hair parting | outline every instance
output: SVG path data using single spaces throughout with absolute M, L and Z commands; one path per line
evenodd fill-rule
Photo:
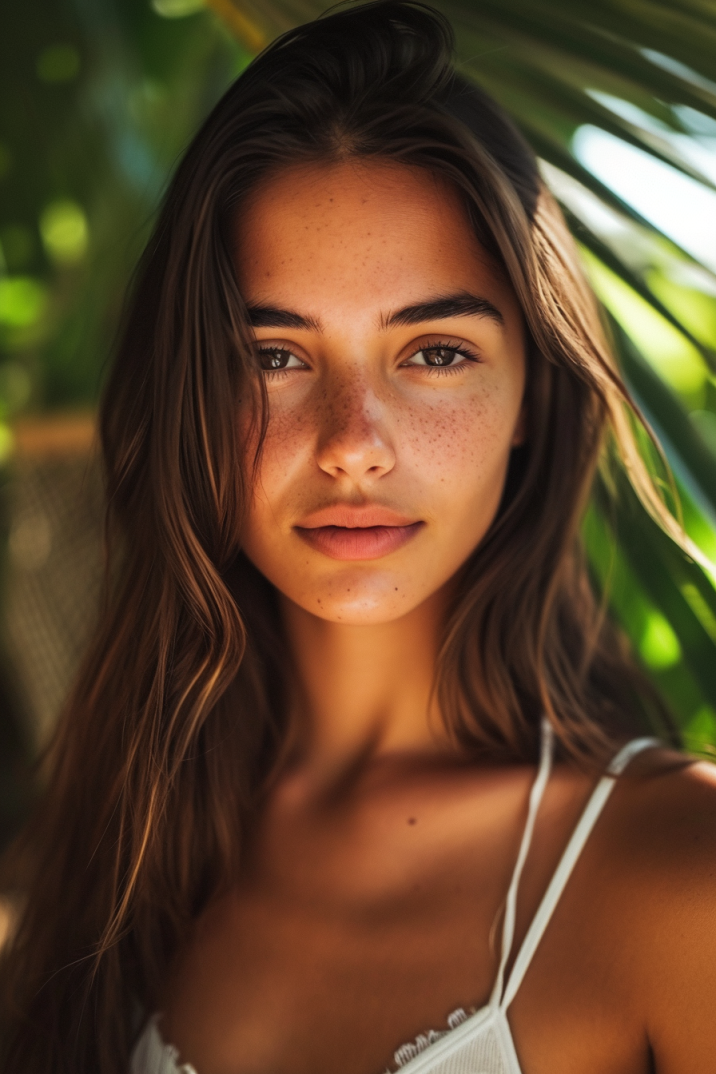
M 272 588 L 241 553 L 240 534 L 266 424 L 265 389 L 257 377 L 247 313 L 236 278 L 230 238 L 237 215 L 250 211 L 252 193 L 280 168 L 320 162 L 384 160 L 426 170 L 458 191 L 476 237 L 515 289 L 529 334 L 526 444 L 514 449 L 501 508 L 489 533 L 462 569 L 460 590 L 445 627 L 435 687 L 445 722 L 465 749 L 506 760 L 535 760 L 541 714 L 546 713 L 564 753 L 598 766 L 638 712 L 659 709 L 591 591 L 579 544 L 580 523 L 600 460 L 618 458 L 646 510 L 679 543 L 685 540 L 677 520 L 668 512 L 634 438 L 642 419 L 621 379 L 564 219 L 541 179 L 533 151 L 490 97 L 455 73 L 448 20 L 424 4 L 403 0 L 379 1 L 340 9 L 282 36 L 257 57 L 213 109 L 175 173 L 138 272 L 100 416 L 107 491 L 109 567 L 105 605 L 92 644 L 45 761 L 46 786 L 12 860 L 16 886 L 26 893 L 12 945 L 4 956 L 6 1074 L 125 1074 L 142 1013 L 153 1009 L 176 945 L 199 910 L 237 876 L 247 831 L 285 740 L 285 665 L 281 625 Z M 237 432 L 237 407 L 248 398 L 255 414 L 248 438 Z M 246 444 L 259 443 L 252 460 Z

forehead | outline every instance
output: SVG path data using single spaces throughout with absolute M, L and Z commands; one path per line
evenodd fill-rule
M 318 310 L 340 303 L 342 309 L 364 310 L 415 300 L 415 296 L 478 287 L 489 297 L 490 286 L 499 289 L 498 271 L 476 241 L 459 195 L 444 181 L 425 170 L 387 162 L 352 162 L 287 168 L 263 184 L 244 205 L 235 224 L 236 265 L 241 289 L 249 301 L 280 301 L 295 308 Z

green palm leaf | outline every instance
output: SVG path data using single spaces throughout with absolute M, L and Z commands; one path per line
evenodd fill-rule
M 0 45 L 0 70 L 9 87 L 0 102 L 0 423 L 22 409 L 75 405 L 94 401 L 130 266 L 144 239 L 158 194 L 178 154 L 204 113 L 262 42 L 325 11 L 327 0 L 95 0 L 64 10 L 51 0 L 38 0 L 33 6 L 10 4 Z M 578 149 L 587 132 L 595 132 L 690 181 L 694 191 L 712 190 L 716 177 L 716 9 L 711 0 L 435 0 L 455 27 L 460 68 L 501 102 L 531 142 L 584 255 L 585 265 L 611 318 L 612 333 L 623 373 L 646 418 L 661 438 L 682 494 L 686 527 L 707 558 L 716 562 L 716 254 L 703 258 L 689 241 L 626 195 Z M 610 608 L 684 726 L 716 741 L 716 601 L 713 574 L 689 560 L 662 534 L 624 486 L 614 508 L 598 482 L 584 529 L 595 584 L 609 593 Z M 86 253 L 64 262 L 40 225 L 49 207 L 70 202 L 85 215 L 89 238 Z M 22 111 L 7 103 L 22 98 Z
M 546 166 L 547 181 L 567 175 L 578 195 L 582 191 L 614 217 L 623 233 L 618 244 L 608 228 L 600 231 L 593 212 L 584 211 L 585 196 L 565 200 L 563 182 L 555 190 L 575 237 L 595 262 L 644 303 L 692 349 L 691 363 L 704 361 L 699 399 L 669 383 L 655 353 L 638 343 L 639 332 L 624 304 L 606 297 L 614 341 L 623 373 L 648 422 L 657 432 L 691 506 L 687 523 L 714 556 L 716 507 L 716 437 L 709 440 L 692 421 L 690 411 L 716 415 L 716 312 L 711 332 L 699 331 L 680 314 L 668 288 L 657 293 L 650 279 L 655 270 L 686 273 L 697 266 L 708 290 L 714 271 L 666 234 L 581 161 L 574 149 L 574 134 L 589 124 L 712 190 L 716 166 L 710 176 L 684 152 L 684 108 L 716 121 L 716 10 L 710 5 L 678 0 L 598 3 L 561 0 L 445 0 L 439 5 L 455 27 L 461 69 L 496 97 L 516 121 Z M 585 534 L 597 586 L 608 587 L 610 575 L 603 562 L 604 545 L 614 541 L 629 602 L 612 599 L 612 610 L 631 639 L 637 653 L 643 653 L 648 632 L 656 621 L 671 629 L 679 655 L 679 673 L 646 663 L 686 728 L 696 722 L 716 734 L 716 578 L 687 558 L 656 526 L 626 487 L 620 487 L 616 509 L 611 507 L 604 486 L 598 482 Z M 243 9 L 260 22 L 269 38 L 288 23 L 301 22 L 326 7 L 273 0 L 269 5 Z M 624 256 L 630 233 L 642 251 L 640 259 Z

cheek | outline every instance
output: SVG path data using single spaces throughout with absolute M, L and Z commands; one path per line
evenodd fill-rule
M 468 515 L 496 508 L 509 457 L 516 416 L 516 402 L 502 385 L 482 384 L 480 390 L 464 395 L 436 391 L 434 399 L 395 395 L 383 399 L 375 415 L 380 435 L 390 439 L 396 458 L 394 470 L 382 480 L 377 499 L 415 509 L 435 519 L 464 519 Z M 345 415 L 340 414 L 335 399 L 330 407 L 322 394 L 289 400 L 276 391 L 270 400 L 268 424 L 255 493 L 254 511 L 273 513 L 278 508 L 298 509 L 315 506 L 316 483 L 327 480 L 316 463 L 315 451 L 324 424 L 336 429 L 344 426 Z
M 298 470 L 305 473 L 306 463 L 312 458 L 315 447 L 315 420 L 310 408 L 306 404 L 289 406 L 275 397 L 269 399 L 269 417 L 262 447 L 254 500 L 271 504 L 281 497 L 287 486 L 295 484 Z
M 474 494 L 481 495 L 496 482 L 502 481 L 509 456 L 515 418 L 511 404 L 497 389 L 487 389 L 466 399 L 455 401 L 441 400 L 438 405 L 410 407 L 404 418 L 403 461 L 421 477 L 422 482 L 432 486 L 438 499 L 457 495 L 466 506 Z
M 289 463 L 296 454 L 303 454 L 309 442 L 312 438 L 311 431 L 313 423 L 308 412 L 302 408 L 290 409 L 271 407 L 264 445 L 266 461 L 272 466 Z

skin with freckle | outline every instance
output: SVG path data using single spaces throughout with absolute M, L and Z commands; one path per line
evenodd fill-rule
M 520 441 L 525 370 L 523 320 L 514 294 L 472 237 L 459 198 L 429 174 L 395 165 L 346 163 L 331 167 L 291 169 L 264 185 L 241 216 L 236 245 L 239 282 L 248 304 L 294 310 L 312 322 L 312 328 L 256 328 L 258 344 L 292 353 L 294 365 L 267 375 L 269 421 L 259 476 L 243 542 L 248 555 L 265 576 L 296 605 L 326 619 L 357 624 L 379 623 L 405 615 L 448 582 L 484 536 L 498 509 L 511 448 Z M 420 527 L 403 546 L 377 560 L 341 562 L 307 546 L 296 529 L 308 513 L 336 503 L 386 505 Z M 407 305 L 458 291 L 484 296 L 500 311 L 503 320 L 475 315 L 382 327 L 390 313 Z M 411 358 L 420 347 L 438 343 L 466 348 L 475 358 L 457 356 L 447 368 L 431 368 Z
M 0 962 L 0 1074 L 445 1074 L 708 1074 L 716 1056 L 716 768 L 650 743 L 616 780 L 604 776 L 610 758 L 662 708 L 631 658 L 591 580 L 580 528 L 599 462 L 609 462 L 614 496 L 629 488 L 685 553 L 689 548 L 639 457 L 645 430 L 617 368 L 566 222 L 543 180 L 536 155 L 507 115 L 457 65 L 449 20 L 422 1 L 350 2 L 274 39 L 218 100 L 177 167 L 138 270 L 99 417 L 108 509 L 106 593 L 88 654 L 53 738 L 32 820 L 8 860 L 7 889 L 18 892 L 17 926 Z M 538 910 L 563 878 L 586 805 L 610 792 L 548 921 Z M 485 1048 L 442 1061 L 476 1032 Z M 612 494 L 602 481 L 596 513 L 607 518 Z M 471 1011 L 477 1014 L 449 1039 L 441 1033 Z
M 235 887 L 214 897 L 193 924 L 173 963 L 159 1004 L 161 1033 L 200 1074 L 372 1074 L 393 1067 L 395 1047 L 445 1023 L 449 1012 L 487 1003 L 496 973 L 502 915 L 535 769 L 529 764 L 492 764 L 466 755 L 438 717 L 433 684 L 447 602 L 463 565 L 496 518 L 511 450 L 524 436 L 525 338 L 521 311 L 508 283 L 475 242 L 456 194 L 425 172 L 376 162 L 290 168 L 265 183 L 238 215 L 235 238 L 237 277 L 253 323 L 268 399 L 268 426 L 242 542 L 248 557 L 276 589 L 287 654 L 286 746 L 255 811 Z M 653 1074 L 647 1026 L 669 1024 L 674 995 L 688 995 L 703 1028 L 710 1009 L 700 997 L 716 994 L 716 962 L 701 941 L 712 917 L 713 897 L 691 899 L 710 886 L 714 775 L 681 778 L 682 759 L 652 750 L 621 780 L 594 832 L 508 1014 L 523 1074 Z M 520 884 L 513 950 L 518 950 L 594 784 L 594 775 L 558 757 L 540 808 Z M 676 1034 L 658 1074 L 702 1074 L 705 1045 L 689 1068 L 682 1065 L 684 1034 Z M 681 827 L 702 816 L 698 855 L 687 853 Z M 693 906 L 685 942 L 672 926 L 672 907 Z M 456 295 L 480 299 L 461 310 L 428 304 Z M 674 989 L 662 986 L 666 964 L 682 973 Z M 690 944 L 686 960 L 675 954 L 680 943 Z M 246 441 L 249 414 L 238 414 Z

